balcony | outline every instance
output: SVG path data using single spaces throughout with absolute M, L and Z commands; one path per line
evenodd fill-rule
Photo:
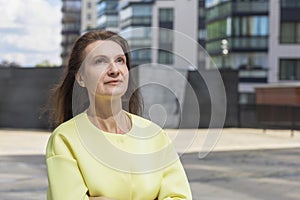
M 239 72 L 239 82 L 248 83 L 267 83 L 268 72 L 267 69 L 259 68 L 261 69 L 255 69 L 255 67 L 251 66 L 247 66 L 251 69 L 240 69 Z

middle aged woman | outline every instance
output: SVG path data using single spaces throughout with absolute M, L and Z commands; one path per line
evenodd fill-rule
M 107 31 L 90 31 L 81 36 L 76 42 L 72 50 L 66 72 L 64 77 L 54 91 L 53 96 L 55 121 L 57 126 L 49 139 L 46 154 L 49 186 L 47 196 L 48 200 L 88 200 L 113 199 L 117 200 L 192 199 L 191 193 L 187 178 L 181 163 L 174 149 L 170 140 L 161 127 L 137 115 L 138 108 L 137 99 L 135 93 L 130 91 L 129 83 L 132 81 L 129 75 L 130 65 L 130 54 L 126 40 L 115 33 Z M 128 112 L 123 109 L 122 97 L 129 92 L 131 96 Z M 75 102 L 75 96 L 87 101 L 87 103 L 81 102 Z M 76 108 L 80 109 L 73 118 L 72 111 Z M 84 92 L 75 95 L 79 90 Z

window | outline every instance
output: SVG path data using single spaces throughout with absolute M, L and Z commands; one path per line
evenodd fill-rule
M 255 104 L 256 100 L 255 95 L 255 93 L 240 93 L 239 96 L 239 103 L 242 104 Z
M 148 5 L 135 5 L 137 6 L 133 6 L 133 16 L 151 16 L 152 14 L 152 7 Z
M 173 29 L 173 20 L 174 16 L 173 9 L 171 8 L 162 8 L 160 9 L 159 10 L 159 27 L 170 29 Z
M 205 8 L 203 7 L 199 7 L 198 12 L 198 16 L 202 18 L 205 18 Z
M 198 39 L 201 40 L 205 40 L 206 38 L 206 30 L 204 29 L 199 29 L 198 34 Z
M 234 12 L 260 12 L 265 13 L 263 12 L 268 12 L 269 8 L 269 0 L 237 0 L 234 2 L 235 4 Z
M 163 64 L 173 64 L 174 57 L 172 52 L 165 51 L 163 50 L 159 50 L 158 55 L 158 63 Z
M 160 31 L 159 29 L 159 49 L 168 51 L 172 51 L 173 49 L 173 44 L 174 36 L 172 31 L 169 31 L 165 29 L 161 29 Z
M 300 59 L 280 59 L 279 80 L 300 80 Z
M 231 15 L 232 9 L 232 3 L 228 1 L 228 3 L 224 3 L 214 7 L 208 8 L 206 11 L 206 16 L 204 16 L 208 19 L 206 20 L 210 20 L 224 16 L 228 16 Z
M 281 0 L 281 8 L 300 8 L 300 1 L 298 0 Z
M 227 20 L 225 19 L 211 23 L 207 25 L 207 34 L 208 40 L 210 40 L 220 38 L 226 37 L 227 27 Z
M 245 17 L 237 17 L 233 18 L 233 35 L 236 36 L 267 36 L 268 34 L 268 17 L 266 16 L 253 16 L 247 17 L 249 16 Z
M 161 8 L 163 9 L 159 9 L 159 21 L 162 22 L 173 22 L 173 9 L 171 8 Z
M 90 13 L 87 14 L 87 19 L 90 20 L 92 19 L 92 17 Z
M 300 43 L 300 22 L 281 22 L 280 33 L 280 42 L 283 43 Z
M 87 2 L 87 7 L 89 10 L 92 6 L 91 2 Z

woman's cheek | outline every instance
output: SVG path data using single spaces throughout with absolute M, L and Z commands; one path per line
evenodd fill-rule
M 88 90 L 94 94 L 99 88 L 99 86 L 101 87 L 102 80 L 103 78 L 102 79 L 103 75 L 103 72 L 99 70 L 92 72 L 87 76 L 88 88 Z

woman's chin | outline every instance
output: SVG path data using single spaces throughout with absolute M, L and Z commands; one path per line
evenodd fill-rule
M 97 98 L 106 98 L 115 99 L 120 98 L 126 93 L 123 91 L 106 91 L 108 92 L 98 93 L 95 95 Z

